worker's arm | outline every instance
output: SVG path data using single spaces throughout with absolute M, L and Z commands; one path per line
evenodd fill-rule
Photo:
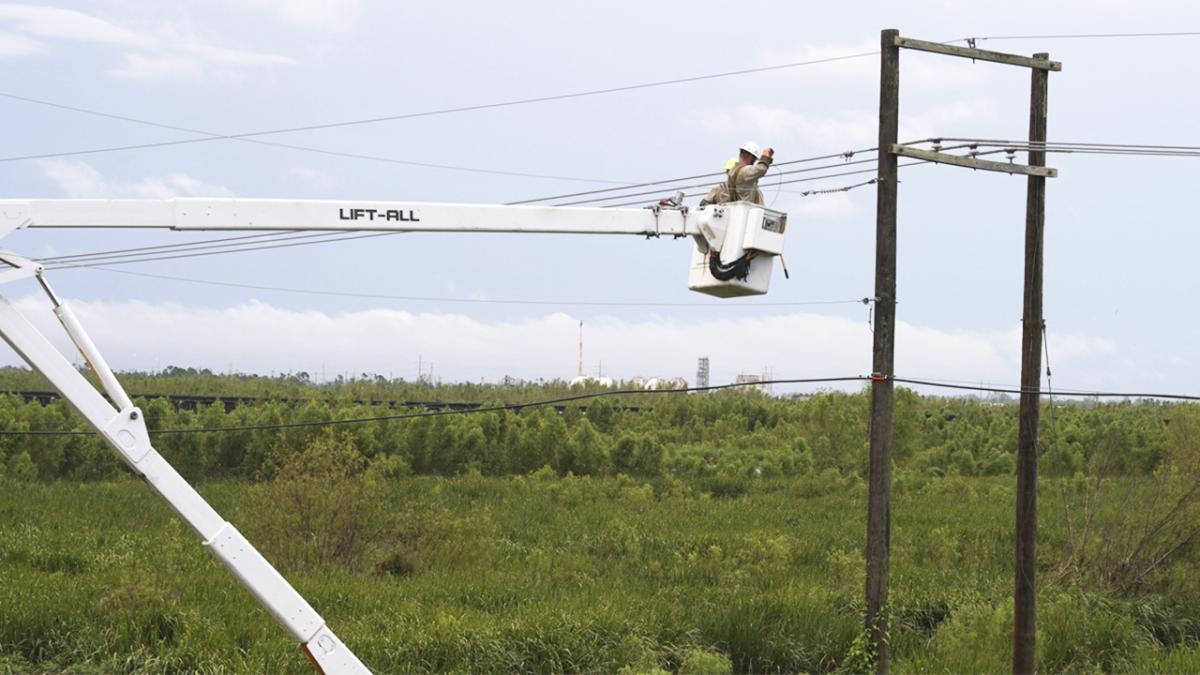
M 709 204 L 723 203 L 729 201 L 728 194 L 728 190 L 725 184 L 718 184 L 710 189 L 706 196 L 702 199 L 699 205 L 702 206 Z
M 766 174 L 773 161 L 773 153 L 769 154 L 770 147 L 758 159 L 755 163 L 739 171 L 738 176 L 739 181 L 743 180 L 750 181 L 755 180 Z

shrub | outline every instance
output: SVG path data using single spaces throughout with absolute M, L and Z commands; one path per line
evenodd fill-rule
M 678 671 L 679 675 L 733 675 L 733 665 L 731 659 L 726 655 L 719 652 L 697 648 L 693 648 L 684 653 Z
M 1094 670 L 1105 672 L 1125 670 L 1130 666 L 1130 656 L 1140 648 L 1151 645 L 1150 634 L 1120 607 L 1098 595 L 1076 593 L 1072 594 L 1056 594 L 1039 604 L 1040 648 L 1039 670 L 1050 672 L 1082 672 Z
M 7 477 L 15 481 L 28 482 L 36 480 L 38 476 L 38 471 L 30 456 L 28 451 L 23 451 L 10 457 L 7 472 Z
M 265 555 L 283 568 L 308 569 L 329 564 L 359 571 L 367 565 L 367 552 L 378 542 L 386 527 L 386 517 L 379 480 L 366 470 L 366 459 L 345 441 L 331 436 L 321 436 L 310 442 L 303 451 L 286 459 L 275 479 L 270 482 L 252 486 L 242 513 L 248 537 L 258 543 Z
M 966 673 L 971 672 L 1002 672 L 1010 666 L 1012 623 L 1012 601 L 998 605 L 983 603 L 965 605 L 953 611 L 949 619 L 940 624 L 935 634 L 933 641 L 935 663 L 922 665 L 919 669 Z

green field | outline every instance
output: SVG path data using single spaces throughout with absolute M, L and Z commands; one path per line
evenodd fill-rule
M 388 401 L 530 402 L 570 393 L 562 383 L 511 389 L 477 385 L 439 387 L 369 378 L 318 386 L 297 377 L 220 376 L 176 369 L 163 375 L 129 375 L 159 450 L 278 566 L 366 663 L 381 672 L 862 672 L 872 665 L 863 630 L 867 394 L 828 392 L 797 401 L 753 394 L 617 396 L 569 406 L 326 425 L 330 421 L 412 414 Z M 310 672 L 302 652 L 141 481 L 134 480 L 94 435 L 78 433 L 82 422 L 62 403 L 42 404 L 0 394 L 0 672 Z M 1042 412 L 1039 571 L 1039 664 L 1042 672 L 1200 672 L 1200 405 L 1085 401 L 1047 404 Z M 901 389 L 896 404 L 890 616 L 893 669 L 899 672 L 1007 672 L 1010 654 L 1016 407 L 1012 402 L 923 396 Z M 230 411 L 218 402 L 188 411 L 159 396 L 170 392 L 247 398 Z M 0 389 L 37 389 L 42 385 L 27 372 L 0 369 Z
M 821 672 L 856 669 L 862 608 L 864 489 L 860 481 L 799 478 L 762 481 L 736 498 L 713 498 L 676 482 L 643 483 L 628 479 L 560 478 L 547 472 L 527 477 L 404 478 L 379 485 L 386 534 L 364 547 L 350 566 L 313 562 L 289 565 L 291 579 L 370 666 L 380 671 L 567 672 L 620 670 Z M 308 672 L 309 665 L 293 643 L 140 482 L 128 480 L 96 484 L 5 485 L 0 501 L 0 671 L 101 671 Z M 896 671 L 1006 671 L 1009 648 L 1013 502 L 1010 479 L 946 478 L 899 490 L 894 508 L 892 638 Z M 1042 671 L 1194 672 L 1200 670 L 1200 591 L 1195 550 L 1155 574 L 1154 590 L 1118 591 L 1084 574 L 1043 581 L 1040 596 L 1040 662 Z M 1078 487 L 1066 479 L 1043 486 L 1041 559 L 1048 578 L 1070 535 L 1065 507 Z M 203 493 L 245 530 L 266 496 L 242 483 L 207 484 Z M 296 546 L 272 544 L 269 536 L 263 544 L 279 558 L 295 561 Z M 1135 484 L 1131 492 L 1146 497 L 1154 488 Z

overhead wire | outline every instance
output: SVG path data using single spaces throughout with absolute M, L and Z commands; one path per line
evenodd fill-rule
M 552 95 L 514 99 L 503 101 L 323 123 L 293 126 L 232 134 L 221 134 L 49 101 L 2 91 L 0 96 L 15 100 L 123 121 L 198 134 L 204 137 L 61 152 L 0 157 L 0 162 L 55 158 L 202 143 L 220 140 L 256 140 L 263 144 L 328 155 L 452 170 L 589 182 L 620 182 L 586 178 L 515 172 L 421 162 L 356 153 L 352 153 L 260 140 L 265 136 L 356 126 L 588 97 L 761 73 L 861 58 L 879 54 L 878 50 L 714 73 Z M 1065 34 L 986 36 L 946 40 L 944 44 L 985 40 L 1106 38 L 1169 37 L 1200 35 L 1196 32 L 1153 32 L 1145 33 Z
M 219 238 L 180 244 L 164 245 L 161 251 L 129 249 L 47 258 L 42 261 L 47 269 L 69 269 L 93 267 L 99 264 L 110 265 L 122 265 L 276 249 L 396 234 L 401 232 L 364 232 L 352 231 L 287 232 L 264 235 L 262 241 L 239 241 L 257 236 Z M 874 172 L 874 168 L 858 170 L 833 172 L 798 179 L 780 180 L 778 186 Z M 843 192 L 872 184 L 872 180 L 851 185 L 799 192 L 800 197 Z M 818 170 L 865 163 L 874 160 L 848 160 L 843 164 L 812 168 Z M 644 199 L 608 205 L 613 208 L 644 205 Z M 576 205 L 610 200 L 609 195 L 592 200 L 582 200 L 570 203 Z M 898 168 L 930 163 L 923 159 L 899 164 Z M 997 149 L 975 153 L 979 155 L 995 154 L 1005 150 Z M 806 172 L 811 169 L 802 169 L 783 173 L 787 175 Z M 852 156 L 860 151 L 851 151 L 836 156 Z M 633 193 L 619 198 L 638 196 L 647 193 Z M 687 199 L 704 193 L 684 194 Z M 806 161 L 816 158 L 806 158 L 795 162 Z M 946 149 L 966 147 L 957 145 Z M 143 247 L 143 249 L 155 249 L 160 247 Z M 930 142 L 923 140 L 912 143 Z M 690 187 L 708 187 L 697 185 Z
M 868 148 L 831 155 L 825 155 L 775 164 L 772 167 L 831 158 L 832 157 L 843 157 L 844 161 L 839 163 L 781 171 L 773 174 L 780 177 L 857 165 L 874 163 L 878 160 L 874 158 L 856 160 L 850 159 L 860 154 L 868 154 L 876 152 L 877 148 Z M 670 185 L 658 190 L 627 193 L 568 202 L 560 202 L 552 205 L 557 206 L 569 206 L 598 203 L 605 201 L 641 196 L 657 195 L 670 190 L 684 190 L 698 188 L 710 188 L 710 184 Z M 837 172 L 811 178 L 817 180 L 828 177 L 838 177 L 852 174 L 843 172 Z M 970 145 L 966 143 L 943 148 L 943 151 L 965 148 Z M 929 142 L 933 139 L 924 139 L 911 142 L 906 145 L 915 145 Z M 602 190 L 590 191 L 592 193 L 618 191 L 623 188 L 611 188 Z M 822 193 L 819 191 L 804 192 L 804 196 Z M 724 176 L 725 172 L 718 172 L 707 176 Z M 804 181 L 781 181 L 777 185 Z M 868 173 L 873 170 L 852 173 Z M 694 194 L 685 196 L 698 196 Z M 548 200 L 558 199 L 553 197 Z
M 226 135 L 198 129 L 162 123 L 123 115 L 114 114 L 0 91 L 0 97 L 46 106 L 89 115 L 200 135 L 207 138 L 191 140 L 230 140 L 331 156 L 427 168 L 440 169 L 483 174 L 593 183 L 625 184 L 620 181 L 592 178 L 491 169 L 408 160 L 371 154 L 339 151 L 236 135 Z M 150 148 L 180 143 L 152 143 L 77 151 L 38 154 L 0 158 L 0 162 L 9 162 L 40 159 L 50 159 L 128 150 Z
M 324 231 L 313 233 L 284 232 L 210 239 L 184 243 L 47 257 L 39 260 L 50 269 L 67 269 L 92 266 L 96 264 L 127 264 L 186 258 L 193 252 L 202 252 L 206 255 L 285 248 L 289 246 L 275 246 L 273 242 L 299 239 L 322 238 L 309 243 L 322 243 L 362 237 L 359 231 L 353 230 L 346 232 Z M 789 160 L 779 165 L 793 165 L 837 157 L 847 158 L 843 163 L 780 172 L 781 176 L 869 163 L 876 160 L 851 160 L 854 156 L 875 151 L 870 148 Z M 599 197 L 570 203 L 575 206 L 615 199 L 625 199 L 636 196 L 659 194 L 669 189 L 679 190 L 677 183 L 690 177 L 653 181 L 668 186 L 658 190 Z M 808 181 L 850 175 L 846 172 L 835 172 L 824 175 L 812 176 Z M 262 245 L 257 242 L 241 241 L 262 237 Z M 642 205 L 643 200 L 617 206 Z M 604 189 L 587 193 L 605 193 L 613 189 Z M 697 183 L 684 188 L 708 187 Z M 808 191 L 800 195 L 816 194 L 823 191 Z M 798 182 L 781 180 L 780 185 Z M 554 196 L 542 199 L 551 200 L 559 197 Z M 527 203 L 540 200 L 526 200 L 521 203 Z
M 668 186 L 662 189 L 648 191 L 624 193 L 590 198 L 575 201 L 559 202 L 552 204 L 552 206 L 572 206 L 588 204 L 594 204 L 606 201 L 663 194 L 664 190 L 669 191 L 676 191 L 711 187 L 711 183 L 698 183 L 681 185 L 677 184 Z M 876 159 L 863 159 L 834 164 L 829 164 L 786 171 L 775 172 L 778 177 L 820 171 L 848 166 L 875 163 Z
M 1049 141 L 1042 143 L 1022 140 L 950 138 L 934 139 L 964 143 L 973 148 L 982 147 L 991 147 L 1023 152 L 1038 151 L 1053 153 L 1068 153 L 1091 154 L 1160 156 L 1200 157 L 1200 146 L 1170 145 L 1148 145 L 1113 143 L 1086 143 Z M 920 143 L 932 142 L 927 140 Z
M 52 265 L 62 268 L 87 266 L 86 262 L 103 262 L 111 264 L 123 264 L 189 257 L 198 257 L 202 254 L 209 255 L 285 247 L 299 244 L 251 246 L 234 246 L 222 247 L 205 245 L 214 242 L 227 241 L 234 238 L 227 238 L 184 244 L 163 245 L 161 250 L 179 249 L 178 255 L 137 256 L 125 255 L 118 257 L 102 257 L 96 254 L 79 254 L 70 266 L 62 259 L 50 261 Z M 339 123 L 301 127 L 244 134 L 225 135 L 125 116 L 108 113 L 0 92 L 0 96 L 68 110 L 142 124 L 206 135 L 208 140 L 257 140 L 249 137 L 271 133 L 279 133 L 344 125 Z M 1195 156 L 1200 149 L 1194 146 L 1142 146 L 1115 144 L 1080 143 L 1048 145 L 1042 149 L 1052 152 L 1069 152 L 1119 154 L 1160 154 L 1184 156 Z M 632 188 L 653 185 L 663 185 L 665 189 L 690 189 L 704 186 L 698 185 L 671 185 L 680 181 L 721 174 L 715 172 L 676 179 L 624 184 L 600 190 L 579 192 L 543 198 L 523 200 L 510 203 L 515 204 L 545 201 L 572 196 L 579 196 L 616 191 L 627 191 Z M 352 233 L 330 233 L 326 235 L 296 235 L 288 233 L 274 233 L 261 235 L 251 235 L 247 238 L 261 237 L 265 240 L 303 238 L 321 236 L 321 240 L 310 243 L 318 243 L 371 236 Z M 755 69 L 716 74 L 686 80 L 704 79 L 759 71 L 798 66 L 869 55 L 869 52 L 841 57 Z M 1189 33 L 1172 33 L 1168 34 L 1113 34 L 1091 35 L 1021 36 L 985 36 L 976 39 L 1015 39 L 1019 37 L 1135 37 L 1159 35 L 1185 35 Z M 849 161 L 856 152 L 870 152 L 874 149 L 869 149 L 782 162 L 778 166 L 841 156 L 847 159 L 846 164 L 861 164 L 871 160 Z M 563 203 L 558 205 L 577 205 L 649 195 L 657 191 L 646 191 Z M 1003 145 L 1011 149 L 1022 148 L 1020 141 L 997 141 L 993 139 L 956 139 L 948 138 L 943 140 L 971 141 L 981 143 L 993 143 L 995 147 Z M 824 190 L 816 190 L 797 192 L 787 192 L 804 196 L 841 192 L 868 184 L 869 182 Z M 346 125 L 405 118 L 430 114 L 442 114 L 436 110 L 423 113 L 349 121 Z M 544 97 L 540 99 L 525 99 L 515 102 L 506 102 L 496 105 L 490 104 L 460 109 L 446 109 L 450 112 L 461 112 L 467 109 L 477 109 L 544 100 L 552 100 L 559 97 Z M 826 166 L 776 173 L 781 178 L 786 175 L 830 168 L 838 165 Z M 870 171 L 856 172 L 840 172 L 811 178 L 814 180 Z M 527 176 L 586 180 L 575 177 L 552 176 L 543 174 L 522 174 Z M 782 185 L 807 181 L 803 180 L 781 181 L 775 187 L 781 192 Z M 612 205 L 618 207 L 637 205 L 641 202 L 626 202 Z M 591 95 L 611 90 L 594 90 L 579 95 Z M 319 149 L 296 147 L 304 150 L 323 151 Z M 447 168 L 472 169 L 468 167 L 443 167 Z M 684 196 L 694 198 L 698 193 Z M 930 138 L 925 141 L 916 141 L 912 144 L 927 142 Z M 424 164 L 397 160 L 403 163 Z M 900 166 L 911 166 L 919 161 Z M 644 85 L 633 85 L 638 89 Z M 659 83 L 679 83 L 677 81 Z
M 301 241 L 286 241 L 279 243 L 256 244 L 239 247 L 223 247 L 218 250 L 180 253 L 169 255 L 158 255 L 135 258 L 127 258 L 106 262 L 105 265 L 120 265 L 211 256 L 252 251 L 271 250 L 378 237 L 398 235 L 402 232 L 369 232 L 353 231 L 360 234 L 328 233 L 330 232 L 305 236 L 324 238 Z M 53 265 L 45 265 L 46 269 L 56 270 L 92 267 L 94 262 L 77 262 Z
M 148 430 L 151 435 L 269 431 L 302 428 L 323 427 L 395 421 L 418 418 L 476 414 L 540 408 L 594 399 L 622 396 L 649 395 L 666 395 L 716 391 L 767 385 L 829 384 L 873 381 L 871 376 L 855 375 L 834 377 L 775 379 L 663 390 L 625 389 L 582 393 L 522 403 L 502 404 L 465 409 L 445 409 L 396 414 L 333 419 L 208 427 L 182 427 Z M 1094 398 L 1150 399 L 1188 401 L 1200 401 L 1200 395 L 1161 393 L 1060 390 L 1053 392 L 1059 396 Z M 898 383 L 937 388 L 1011 394 L 1031 393 L 1046 394 L 1039 389 L 1031 389 L 989 386 L 961 385 L 924 379 L 893 376 L 891 380 Z M 97 432 L 84 430 L 16 430 L 0 429 L 0 436 L 61 436 L 90 435 Z
M 111 264 L 126 264 L 212 255 L 290 247 L 297 244 L 295 240 L 311 240 L 304 243 L 323 243 L 390 233 L 363 234 L 359 231 L 322 231 L 313 233 L 283 232 L 211 239 L 184 243 L 48 257 L 41 260 L 48 268 L 57 269 L 93 266 L 98 263 Z M 941 139 L 964 142 L 942 150 L 988 145 L 997 149 L 974 153 L 978 155 L 996 154 L 1020 145 L 1018 142 L 983 139 Z M 872 168 L 863 170 L 831 172 L 798 180 L 780 180 L 776 186 L 872 172 Z M 780 172 L 780 176 L 797 174 L 866 163 L 874 160 L 848 160 L 844 163 Z M 568 203 L 574 205 L 655 194 L 660 191 L 648 191 L 617 195 L 607 195 L 590 200 L 581 200 Z M 795 192 L 801 196 L 842 192 L 872 183 L 866 182 L 824 189 Z M 866 149 L 832 155 L 849 157 L 872 150 Z M 644 203 L 640 200 L 610 205 L 616 207 L 639 205 Z M 796 163 L 828 158 L 830 154 L 792 161 Z M 918 160 L 899 165 L 903 167 L 927 162 Z M 683 186 L 673 185 L 674 188 L 707 187 L 699 184 Z M 936 139 L 924 139 L 910 144 L 926 143 Z M 657 182 L 668 184 L 675 178 Z M 693 193 L 684 197 L 696 197 L 701 193 Z
M 104 116 L 201 134 L 205 134 L 206 138 L 194 139 L 186 139 L 156 143 L 96 149 L 69 153 L 55 153 L 51 155 L 0 158 L 0 162 L 94 153 L 187 144 L 218 140 L 246 140 L 261 136 L 357 125 L 479 110 L 558 100 L 677 84 L 801 66 L 862 57 L 879 53 L 877 52 L 860 53 L 815 60 L 692 77 L 669 80 L 559 95 L 515 100 L 496 103 L 434 110 L 415 113 L 379 117 L 335 123 L 321 124 L 228 135 L 214 134 L 198 130 L 189 129 L 107 114 L 1 93 L 0 96 L 29 101 Z M 1200 153 L 1200 148 L 1171 146 L 1166 149 L 1157 149 L 1150 146 L 1121 146 L 1100 144 L 1046 145 L 1035 148 L 1051 152 L 1073 152 L 1107 154 L 1146 154 L 1184 156 L 1195 156 Z M 332 151 L 278 143 L 262 142 L 265 144 L 327 154 L 395 162 L 395 163 L 487 173 L 497 173 L 530 177 L 597 182 L 618 182 L 539 174 L 522 174 L 518 172 L 507 172 L 414 162 Z M 1094 38 L 1187 36 L 1200 34 L 1191 32 L 1176 32 L 1174 33 L 1157 33 L 1097 34 L 1006 36 L 984 36 L 972 39 L 980 40 Z M 257 247 L 230 245 L 228 251 L 189 252 L 177 255 L 154 258 L 160 260 L 184 257 L 198 257 L 204 255 L 213 255 L 224 252 L 237 252 L 241 250 L 260 250 L 264 248 L 281 248 L 312 243 L 324 243 L 328 240 L 315 241 L 280 243 L 269 244 Z M 1200 397 L 1179 395 L 1101 392 L 1065 394 L 1099 397 L 1152 398 L 1166 398 L 1180 400 L 1200 400 Z M 895 378 L 895 381 L 927 386 L 986 391 L 1001 393 L 1021 393 L 1020 389 L 1006 389 L 958 385 L 911 379 Z M 831 177 L 867 173 L 872 170 L 844 172 L 789 181 L 780 181 L 779 185 L 817 180 Z M 835 191 L 843 191 L 873 183 L 873 180 L 859 184 L 826 190 L 807 191 L 799 194 L 805 195 L 820 194 Z M 353 236 L 346 236 L 343 232 L 332 235 L 342 239 L 347 239 L 394 234 L 385 232 Z M 623 186 L 624 189 L 665 184 L 671 181 L 653 181 L 655 182 L 628 184 Z M 539 404 L 517 404 L 494 408 L 498 410 L 547 405 L 551 402 L 543 402 Z M 222 240 L 211 240 L 207 243 L 263 237 L 268 235 L 252 235 L 247 237 L 233 237 Z M 176 249 L 189 246 L 185 244 L 156 247 L 143 247 L 143 249 Z M 860 376 L 855 378 L 825 378 L 819 381 L 846 381 L 850 379 L 861 380 L 866 378 Z M 767 384 L 784 384 L 803 382 L 799 380 L 774 380 Z M 66 256 L 66 258 L 75 258 L 74 262 L 78 263 L 80 259 L 88 259 L 87 253 L 76 256 Z M 72 265 L 64 261 L 60 268 L 86 266 L 81 264 Z M 1021 147 L 1013 142 L 1000 142 L 996 145 Z M 570 397 L 559 401 L 574 400 L 590 397 L 590 394 L 579 397 Z M 637 193 L 618 197 L 618 199 L 641 195 L 647 193 Z M 720 174 L 705 174 L 685 179 L 689 180 L 706 176 Z M 513 203 L 529 203 L 545 199 L 519 201 Z M 900 165 L 909 166 L 926 162 L 918 161 Z M 613 395 L 621 393 L 644 393 L 639 391 L 630 392 L 612 392 Z M 398 419 L 406 416 L 390 416 L 389 419 Z M 626 204 L 618 204 L 613 207 L 636 204 L 637 202 Z M 592 201 L 606 201 L 612 198 L 605 198 Z M 725 386 L 717 386 L 704 389 L 717 389 Z M 693 388 L 685 391 L 699 391 L 699 388 Z M 425 412 L 411 416 L 426 416 Z M 482 412 L 483 410 L 453 412 Z M 133 250 L 125 250 L 118 253 L 129 253 Z M 144 260 L 136 259 L 131 262 L 139 262 Z M 137 256 L 124 256 L 124 258 L 133 258 Z M 1063 389 L 1057 393 L 1064 395 Z M 788 173 L 801 173 L 802 170 Z M 576 193 L 568 196 L 581 196 Z M 810 383 L 815 380 L 803 380 Z
M 53 158 L 204 143 L 220 140 L 241 140 L 275 135 L 341 128 L 524 105 L 588 97 L 754 74 L 854 59 L 878 54 L 878 50 L 851 54 L 678 78 L 559 94 L 524 98 L 481 104 L 433 109 L 424 111 L 270 129 L 232 134 L 212 134 L 204 137 L 96 148 L 87 150 L 0 157 L 0 162 L 6 162 Z M 41 100 L 9 94 L 9 98 L 43 104 Z M 142 123 L 147 121 L 118 115 L 104 114 L 109 117 Z M 58 104 L 56 108 L 71 109 L 75 107 Z M 186 129 L 191 133 L 209 133 L 197 130 Z M 308 152 L 314 149 L 304 147 Z
M 310 239 L 345 234 L 343 230 L 325 230 L 312 232 L 271 232 L 252 241 L 248 241 L 240 237 L 226 237 L 202 240 L 172 245 L 151 246 L 128 249 L 122 253 L 120 249 L 110 252 L 98 252 L 91 254 L 79 254 L 54 258 L 45 258 L 38 261 L 48 268 L 100 263 L 134 259 L 150 258 L 217 249 L 221 251 L 236 252 L 243 249 L 256 250 L 279 242 Z
M 1151 392 L 1094 391 L 1057 388 L 1052 393 L 1056 396 L 1063 396 L 1087 398 L 1153 399 L 1184 401 L 1200 401 L 1200 395 Z M 971 390 L 1018 395 L 1025 393 L 1035 393 L 1041 395 L 1048 395 L 1052 392 L 1037 388 L 982 386 L 948 383 L 916 378 L 892 377 L 893 382 L 957 390 Z
M 786 185 L 852 175 L 858 175 L 877 172 L 875 168 L 867 169 L 839 172 L 817 176 L 781 181 L 779 185 Z M 608 208 L 617 208 L 640 205 L 645 203 L 644 199 L 637 201 L 608 205 Z M 930 163 L 923 160 L 917 160 L 910 162 L 898 164 L 898 168 L 908 167 L 923 164 Z M 700 192 L 684 194 L 684 198 L 690 198 L 704 195 L 706 193 Z
M 724 175 L 724 170 L 676 178 L 650 181 L 621 186 L 554 195 L 516 201 L 505 203 L 509 205 L 519 205 L 577 197 L 651 186 L 655 186 L 697 179 L 716 177 Z M 838 158 L 842 158 L 848 161 L 858 154 L 874 152 L 878 148 L 872 147 L 857 150 L 813 156 L 773 163 L 774 168 L 802 163 Z M 913 143 L 921 143 L 928 139 L 921 140 Z
M 62 262 L 82 258 L 89 258 L 98 256 L 142 252 L 184 248 L 199 244 L 255 239 L 278 236 L 278 232 L 263 233 L 179 243 L 128 248 L 80 254 L 71 254 L 39 258 L 39 262 Z
M 258 431 L 368 423 L 440 416 L 522 410 L 526 408 L 538 408 L 599 398 L 629 395 L 672 394 L 715 391 L 771 384 L 814 384 L 852 382 L 867 379 L 863 376 L 847 376 L 764 381 L 750 383 L 742 382 L 665 390 L 630 389 L 583 393 L 523 403 L 504 404 L 466 409 L 445 409 L 387 415 L 253 425 L 242 425 L 222 427 L 186 427 L 167 429 L 149 429 L 150 434 L 180 434 L 243 431 Z M 0 430 L 0 435 L 77 435 L 96 433 L 91 431 L 71 430 Z
M 1032 39 L 1098 39 L 1121 38 L 1147 38 L 1200 36 L 1200 31 L 1187 31 L 1185 32 L 1155 32 L 1133 33 L 1109 33 L 1087 34 L 1054 34 L 987 36 L 965 38 L 959 41 L 976 40 L 1009 40 Z
M 356 239 L 373 236 L 394 235 L 403 232 L 374 232 L 365 234 L 358 230 L 344 231 L 326 231 L 312 232 L 286 232 L 255 236 L 255 241 L 245 241 L 251 237 L 228 237 L 202 240 L 194 242 L 130 249 L 121 249 L 43 258 L 38 260 L 48 269 L 69 269 L 119 264 L 119 265 L 180 259 L 275 249 Z M 846 175 L 845 171 L 824 176 L 816 176 L 806 180 L 817 180 L 827 177 Z M 644 204 L 644 199 L 621 206 Z M 781 181 L 785 184 L 798 181 Z
M 416 296 L 335 291 L 240 283 L 111 269 L 95 265 L 96 270 L 141 277 L 205 285 L 310 295 L 406 301 L 478 304 L 578 306 L 627 307 L 667 307 L 740 308 L 772 306 L 777 307 L 858 304 L 866 302 L 866 298 L 850 299 L 738 303 L 734 304 L 714 302 L 660 302 L 503 299 Z

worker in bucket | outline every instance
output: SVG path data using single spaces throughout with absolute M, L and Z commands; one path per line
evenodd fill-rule
M 726 180 L 722 183 L 714 186 L 700 203 L 700 205 L 738 201 L 748 201 L 758 204 L 764 204 L 762 193 L 758 188 L 758 181 L 769 169 L 773 161 L 773 149 L 768 147 L 760 152 L 757 142 L 749 141 L 740 146 L 738 158 L 726 164 Z

